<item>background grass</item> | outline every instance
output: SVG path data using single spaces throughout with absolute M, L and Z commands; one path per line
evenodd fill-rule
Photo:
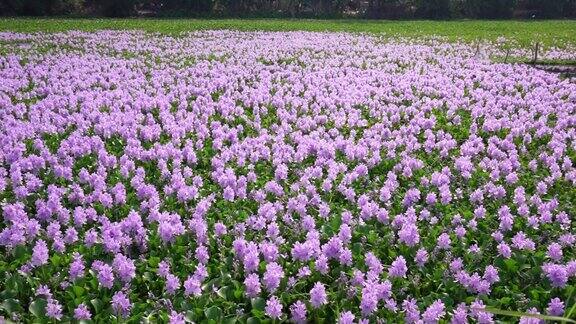
M 576 20 L 503 21 L 484 21 L 472 20 L 450 21 L 392 21 L 370 20 L 322 20 L 300 19 L 99 19 L 5 18 L 0 20 L 0 31 L 35 32 L 58 32 L 70 30 L 82 30 L 91 31 L 105 29 L 138 29 L 152 32 L 175 33 L 206 29 L 219 29 L 285 31 L 301 30 L 310 31 L 334 31 L 384 33 L 396 36 L 404 36 L 417 37 L 434 35 L 446 37 L 450 40 L 474 41 L 479 39 L 494 40 L 501 36 L 515 40 L 523 46 L 538 41 L 545 45 L 557 45 L 576 44 Z

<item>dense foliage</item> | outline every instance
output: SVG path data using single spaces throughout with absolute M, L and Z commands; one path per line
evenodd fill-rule
M 0 314 L 13 321 L 126 320 L 134 322 L 235 321 L 254 323 L 280 320 L 351 323 L 360 319 L 434 323 L 441 321 L 490 323 L 497 319 L 486 307 L 574 317 L 576 269 L 574 218 L 576 214 L 576 82 L 526 66 L 492 63 L 486 56 L 503 54 L 497 43 L 484 49 L 432 39 L 426 42 L 346 34 L 209 31 L 171 37 L 134 32 L 107 32 L 44 34 L 0 33 L 4 54 L 0 59 Z M 556 58 L 572 57 L 575 51 L 553 49 L 544 54 Z M 539 321 L 525 317 L 523 323 Z
M 204 17 L 211 16 L 297 17 L 344 17 L 348 16 L 374 18 L 430 18 L 434 19 L 457 18 L 509 18 L 513 16 L 520 18 L 549 18 L 576 17 L 576 0 L 0 0 L 0 13 L 16 15 L 100 15 L 118 17 L 135 15 L 184 16 Z

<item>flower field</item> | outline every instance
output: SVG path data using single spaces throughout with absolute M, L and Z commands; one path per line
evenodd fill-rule
M 504 52 L 498 45 L 482 47 L 432 37 L 420 40 L 345 33 L 200 31 L 171 36 L 133 31 L 67 32 L 61 34 L 0 32 L 0 315 L 8 322 L 255 323 L 279 322 L 312 323 L 483 323 L 506 322 L 539 323 L 557 317 L 576 319 L 576 82 L 526 65 L 494 63 L 491 58 Z M 574 60 L 576 51 L 571 47 L 544 50 L 541 57 Z M 528 49 L 515 49 L 511 54 L 529 56 Z

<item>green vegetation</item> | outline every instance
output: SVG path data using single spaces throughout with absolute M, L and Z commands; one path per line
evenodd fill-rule
M 554 44 L 559 46 L 576 43 L 576 21 L 572 20 L 524 21 L 480 21 L 472 20 L 450 21 L 399 21 L 353 20 L 322 20 L 300 19 L 61 19 L 8 18 L 0 20 L 0 30 L 5 31 L 30 32 L 58 32 L 72 30 L 83 30 L 90 31 L 106 29 L 139 29 L 152 32 L 171 33 L 208 29 L 258 30 L 275 31 L 299 30 L 312 31 L 336 31 L 382 33 L 397 36 L 419 37 L 435 35 L 446 37 L 450 40 L 473 41 L 479 39 L 494 40 L 502 36 L 525 45 L 538 41 L 544 44 L 550 45 Z

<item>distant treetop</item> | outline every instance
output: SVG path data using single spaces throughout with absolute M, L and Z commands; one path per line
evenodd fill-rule
M 412 19 L 416 18 L 435 19 L 466 18 L 510 18 L 531 19 L 554 18 L 576 18 L 576 0 L 0 0 L 0 15 L 17 16 L 89 16 L 125 17 L 132 16 L 173 17 L 283 17 L 306 18 L 357 18 L 380 19 Z

